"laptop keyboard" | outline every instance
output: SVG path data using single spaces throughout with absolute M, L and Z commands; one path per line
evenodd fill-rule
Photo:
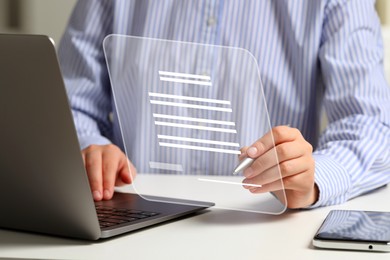
M 106 228 L 111 227 L 122 224 L 135 221 L 152 217 L 159 215 L 159 213 L 146 211 L 136 210 L 132 209 L 114 208 L 109 207 L 105 206 L 96 206 L 96 209 L 99 222 L 101 228 Z

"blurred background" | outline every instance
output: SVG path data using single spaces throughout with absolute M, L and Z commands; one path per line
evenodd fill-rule
M 42 34 L 49 35 L 58 43 L 65 28 L 70 15 L 77 0 L 0 0 L 0 33 L 21 33 Z

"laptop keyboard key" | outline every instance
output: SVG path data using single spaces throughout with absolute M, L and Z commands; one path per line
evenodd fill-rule
M 103 206 L 96 206 L 97 214 L 100 224 L 101 228 L 105 228 L 112 227 L 116 225 L 120 225 L 125 223 L 134 221 L 144 219 L 158 215 L 160 213 L 143 211 L 131 209 L 112 208 Z

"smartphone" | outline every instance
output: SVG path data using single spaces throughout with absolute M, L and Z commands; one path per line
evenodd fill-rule
M 363 211 L 351 210 L 332 210 L 328 215 L 315 235 L 313 239 L 313 245 L 320 248 L 354 250 L 375 251 L 390 252 L 390 212 Z

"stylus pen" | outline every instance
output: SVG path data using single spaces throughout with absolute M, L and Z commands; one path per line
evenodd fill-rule
M 248 157 L 246 158 L 242 161 L 242 162 L 237 165 L 233 172 L 233 175 L 235 175 L 239 173 L 239 172 L 244 170 L 252 164 L 254 160 L 253 158 Z

